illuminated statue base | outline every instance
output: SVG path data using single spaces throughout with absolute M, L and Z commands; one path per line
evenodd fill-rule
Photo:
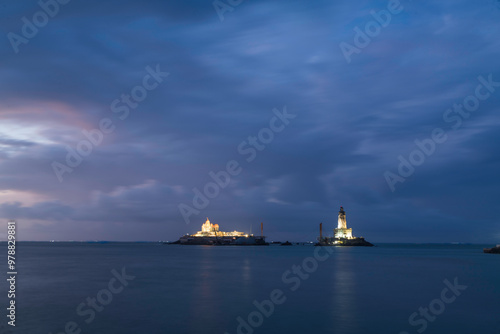
M 368 246 L 370 247 L 374 245 L 367 241 L 362 237 L 341 238 L 329 237 L 324 237 L 322 238 L 318 238 L 319 242 L 315 245 L 318 246 Z
M 352 228 L 337 228 L 335 229 L 334 230 L 334 234 L 335 238 L 344 238 L 351 239 L 353 238 L 352 233 Z

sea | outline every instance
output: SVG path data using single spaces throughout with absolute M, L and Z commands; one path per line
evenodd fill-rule
M 11 287 L 6 279 L 1 280 L 0 287 L 3 314 L 0 333 L 57 334 L 104 333 L 108 334 L 201 333 L 257 333 L 345 333 L 377 333 L 406 334 L 411 333 L 500 334 L 500 255 L 483 253 L 482 249 L 493 245 L 449 244 L 378 244 L 374 247 L 316 247 L 312 245 L 272 246 L 187 246 L 149 243 L 21 242 L 16 245 L 15 327 L 9 325 L 7 292 Z M 1 247 L 7 254 L 7 246 L 2 242 Z M 8 271 L 5 258 L 4 277 Z

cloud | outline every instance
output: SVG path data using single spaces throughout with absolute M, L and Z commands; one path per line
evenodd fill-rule
M 493 200 L 499 196 L 498 160 L 499 92 L 494 93 L 423 165 L 392 194 L 384 179 L 383 172 L 397 167 L 399 155 L 408 155 L 414 148 L 414 140 L 425 138 L 436 127 L 449 127 L 442 119 L 444 111 L 474 92 L 478 76 L 491 74 L 500 82 L 497 32 L 500 12 L 492 10 L 495 5 L 448 1 L 430 4 L 405 2 L 403 12 L 393 17 L 391 23 L 347 64 L 338 43 L 354 41 L 354 26 L 362 27 L 373 18 L 369 11 L 387 8 L 387 2 L 286 2 L 253 1 L 240 4 L 221 22 L 210 1 L 190 1 L 176 2 L 150 1 L 146 4 L 135 1 L 69 3 L 16 54 L 4 37 L 0 55 L 0 192 L 0 217 L 27 222 L 23 237 L 30 240 L 65 239 L 151 240 L 174 239 L 185 232 L 195 232 L 206 216 L 226 229 L 248 229 L 263 220 L 272 238 L 312 239 L 320 222 L 334 226 L 339 205 L 345 206 L 356 233 L 374 241 L 462 241 L 493 242 L 499 210 Z M 243 172 L 186 226 L 178 210 L 178 204 L 192 201 L 194 187 L 202 188 L 210 179 L 208 172 L 222 170 L 231 158 L 242 162 Z M 96 129 L 103 118 L 110 118 L 116 128 L 60 184 L 51 167 L 53 161 L 64 163 L 69 149 L 86 139 L 82 131 Z M 298 117 L 249 164 L 238 152 L 238 144 L 268 125 L 274 108 L 285 106 Z M 171 75 L 122 121 L 111 109 L 112 102 L 142 83 L 147 66 L 157 66 Z M 36 1 L 12 4 L 5 8 L 9 17 L 2 24 L 3 31 L 21 33 L 22 18 L 39 10 Z

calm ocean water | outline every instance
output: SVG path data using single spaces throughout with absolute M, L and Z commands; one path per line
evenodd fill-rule
M 166 245 L 151 243 L 25 243 L 17 244 L 18 276 L 16 291 L 17 314 L 15 330 L 10 331 L 3 321 L 2 333 L 79 333 L 134 333 L 313 333 L 420 333 L 463 333 L 500 334 L 500 255 L 482 254 L 483 245 L 396 245 L 384 244 L 377 247 L 334 248 L 331 255 L 324 249 L 315 254 L 314 246 L 221 247 Z M 0 287 L 4 307 L 7 302 L 7 284 L 3 279 Z M 419 314 L 419 307 L 430 309 L 426 314 Z M 459 285 L 455 290 L 447 288 L 446 279 L 450 285 Z M 273 291 L 274 302 L 261 302 L 269 299 Z M 413 326 L 408 320 L 413 314 Z M 6 255 L 6 244 L 1 243 Z

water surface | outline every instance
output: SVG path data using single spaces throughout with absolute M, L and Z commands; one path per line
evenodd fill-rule
M 335 247 L 331 255 L 323 249 L 316 254 L 325 261 L 314 260 L 314 246 L 225 247 L 165 245 L 155 243 L 39 243 L 25 242 L 18 244 L 17 325 L 13 333 L 61 333 L 68 322 L 75 322 L 83 333 L 127 334 L 132 333 L 238 333 L 238 317 L 256 323 L 261 325 L 251 329 L 255 333 L 399 333 L 403 331 L 414 334 L 426 324 L 425 333 L 463 333 L 500 334 L 500 255 L 482 254 L 483 245 L 428 245 L 386 244 L 371 248 L 357 247 Z M 419 325 L 411 326 L 408 318 L 421 307 L 439 306 L 446 279 L 453 283 L 456 277 L 459 284 L 467 286 L 453 302 L 443 303 L 444 309 L 430 321 L 419 315 Z M 281 291 L 280 305 L 275 304 L 271 316 L 260 319 L 255 304 L 269 299 L 273 290 Z M 115 276 L 111 270 L 121 272 L 124 267 L 127 275 L 134 276 L 120 292 L 109 293 L 109 283 Z M 91 321 L 87 298 L 96 298 L 99 294 L 107 302 Z M 293 273 L 293 268 L 304 264 L 309 272 Z M 7 292 L 6 282 L 2 281 L 0 288 Z M 117 289 L 121 284 L 116 279 L 112 288 Z M 77 309 L 82 302 L 81 314 L 77 315 Z M 454 295 L 448 292 L 447 299 Z

